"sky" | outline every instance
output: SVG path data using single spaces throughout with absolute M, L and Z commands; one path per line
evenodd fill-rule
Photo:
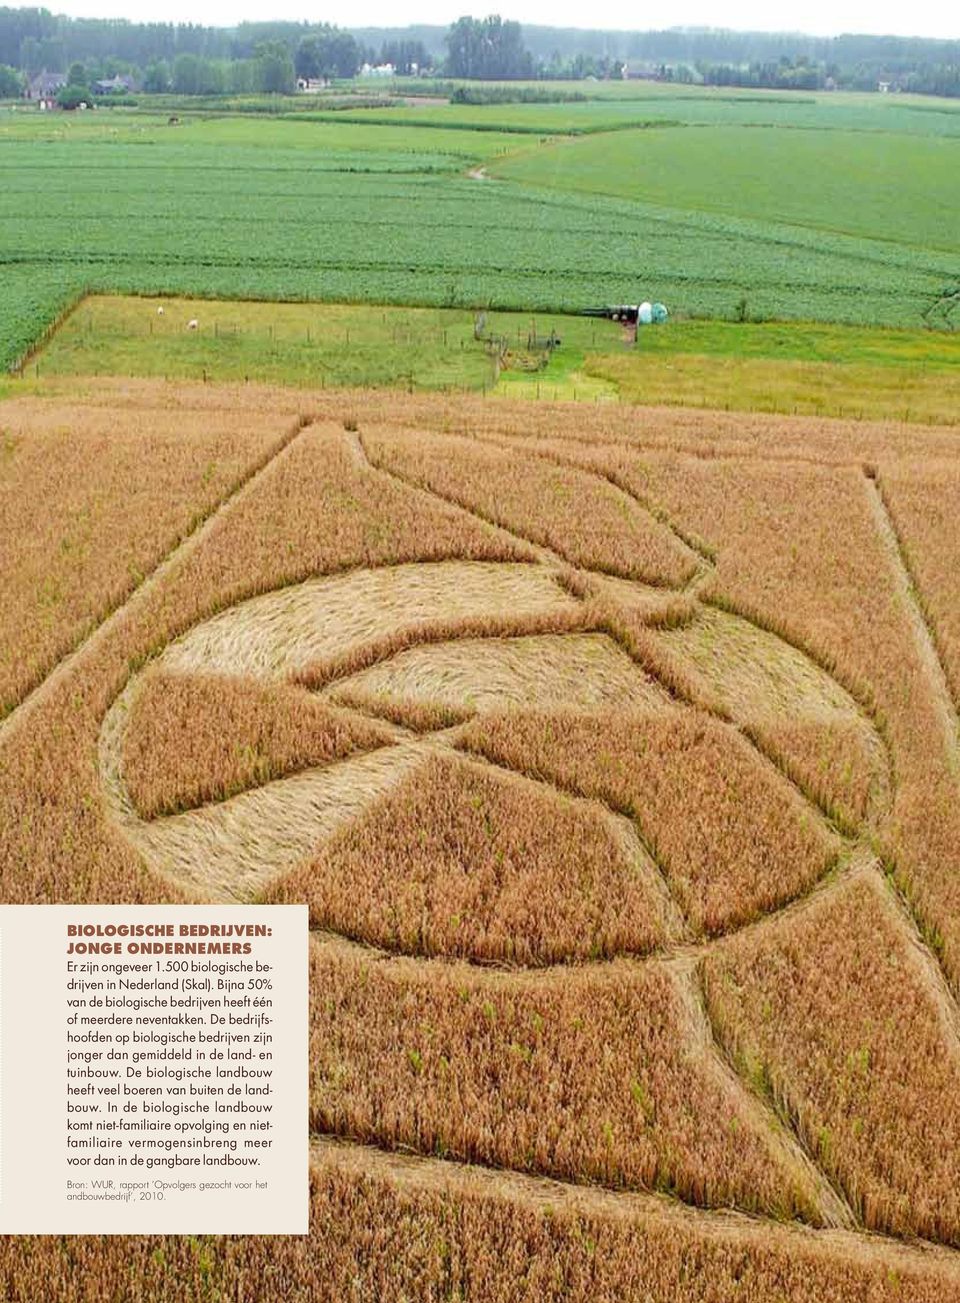
M 667 8 L 637 6 L 636 0 L 596 0 L 587 8 L 570 0 L 403 0 L 402 5 L 393 0 L 278 0 L 29 0 L 29 4 L 76 16 L 119 17 L 147 21 L 195 22 L 228 27 L 245 20 L 284 19 L 332 22 L 342 26 L 402 26 L 413 23 L 446 25 L 465 13 L 480 17 L 491 11 L 529 24 L 633 30 L 682 26 L 708 26 L 760 31 L 801 31 L 816 35 L 832 35 L 845 32 L 960 38 L 960 7 L 942 0 L 916 0 L 909 5 L 859 0 L 782 0 L 774 7 L 764 0 L 673 0 Z

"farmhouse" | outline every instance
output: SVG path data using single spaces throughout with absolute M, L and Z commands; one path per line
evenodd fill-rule
M 621 75 L 624 80 L 659 80 L 658 65 L 650 60 L 628 60 L 623 63 Z
M 116 75 L 112 78 L 93 81 L 92 89 L 99 95 L 119 94 L 126 94 L 133 90 L 133 80 L 128 76 Z
M 44 102 L 54 100 L 58 92 L 67 82 L 66 76 L 58 73 L 50 73 L 44 70 L 30 80 L 25 91 L 25 98 L 32 100 Z

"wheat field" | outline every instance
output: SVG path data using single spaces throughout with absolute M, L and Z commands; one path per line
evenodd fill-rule
M 960 777 L 956 508 L 960 445 L 950 429 L 644 409 L 516 407 L 502 401 L 100 380 L 77 391 L 61 380 L 0 408 L 0 447 L 12 470 L 0 489 L 1 569 L 14 597 L 0 611 L 0 688 L 0 890 L 6 902 L 301 901 L 310 906 L 312 1218 L 309 1238 L 6 1240 L 0 1246 L 5 1298 L 111 1299 L 256 1299 L 268 1288 L 296 1300 L 692 1300 L 696 1303 L 906 1303 L 960 1299 Z M 31 530 L 20 501 L 32 493 L 49 503 L 48 527 Z M 37 580 L 14 585 L 25 566 L 61 597 L 40 601 Z M 70 553 L 81 517 L 86 531 L 80 561 Z M 136 449 L 137 501 L 124 495 Z

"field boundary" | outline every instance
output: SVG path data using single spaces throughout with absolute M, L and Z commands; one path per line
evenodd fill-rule
M 57 314 L 49 319 L 35 338 L 20 356 L 9 363 L 7 370 L 10 375 L 23 379 L 25 370 L 33 360 L 66 322 L 92 294 L 89 288 L 84 288 L 65 304 Z
M 891 557 L 897 556 L 898 584 L 904 595 L 923 664 L 929 676 L 945 730 L 945 740 L 954 765 L 960 765 L 960 709 L 946 671 L 937 627 L 924 598 L 918 574 L 911 562 L 907 546 L 897 526 L 879 470 L 869 469 L 864 471 L 868 494 L 881 535 Z

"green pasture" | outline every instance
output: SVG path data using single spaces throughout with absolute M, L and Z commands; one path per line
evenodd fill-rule
M 652 405 L 679 405 L 721 409 L 941 424 L 960 424 L 960 335 L 922 330 L 898 330 L 792 323 L 683 322 L 641 331 L 638 347 L 620 355 L 591 353 L 585 360 L 585 374 L 611 387 L 622 401 Z
M 106 296 L 88 298 L 71 313 L 25 370 L 27 379 L 64 375 L 115 374 L 288 384 L 309 387 L 344 386 L 382 386 L 415 390 L 492 390 L 498 378 L 500 349 L 476 336 L 478 315 L 462 309 L 395 308 L 378 305 L 290 304 Z M 510 366 L 534 366 L 545 350 L 530 342 L 557 333 L 563 342 L 549 368 L 551 385 L 558 385 L 574 363 L 582 367 L 587 352 L 596 349 L 608 356 L 629 350 L 616 323 L 551 315 L 484 313 L 482 335 L 504 341 Z M 584 390 L 610 389 L 600 381 L 583 378 Z
M 559 314 L 505 313 L 353 304 L 291 304 L 105 296 L 83 300 L 24 369 L 24 385 L 63 376 L 128 375 L 321 387 L 389 387 L 408 390 L 477 391 L 511 398 L 639 403 L 954 424 L 960 422 L 960 336 L 945 333 L 807 324 L 674 322 L 641 330 L 637 345 L 617 322 Z M 552 352 L 543 343 L 552 334 L 561 341 Z
M 260 119 L 249 115 L 183 116 L 175 126 L 153 123 L 141 138 L 152 143 L 169 144 L 173 134 L 179 148 L 208 147 L 301 151 L 315 158 L 330 153 L 336 155 L 369 152 L 385 156 L 397 156 L 400 163 L 410 155 L 447 155 L 459 162 L 484 159 L 506 151 L 512 146 L 526 144 L 522 136 L 516 141 L 508 134 L 501 139 L 484 131 L 465 131 L 441 127 L 416 129 L 402 123 L 380 125 L 346 120 L 337 116 L 315 120 L 301 113 L 290 117 Z
M 40 112 L 34 106 L 21 102 L 0 107 L 0 143 L 23 141 L 37 144 L 54 141 L 99 141 L 110 143 L 119 140 L 137 139 L 167 123 L 168 115 L 121 108 L 69 113 Z
M 688 321 L 668 323 L 666 327 L 641 331 L 636 353 L 645 357 L 692 355 L 750 358 L 926 369 L 936 373 L 960 370 L 960 333 L 924 330 L 887 329 L 808 323 L 745 323 Z
M 57 143 L 98 142 L 104 144 L 141 145 L 173 149 L 191 159 L 199 149 L 252 149 L 311 155 L 315 160 L 331 154 L 338 158 L 354 153 L 396 157 L 398 166 L 413 155 L 449 157 L 452 166 L 493 156 L 525 142 L 523 137 L 499 139 L 488 132 L 431 127 L 415 129 L 399 121 L 383 126 L 339 117 L 301 114 L 282 116 L 177 112 L 173 115 L 128 108 L 102 108 L 86 112 L 44 114 L 24 107 L 0 111 L 0 142 Z

